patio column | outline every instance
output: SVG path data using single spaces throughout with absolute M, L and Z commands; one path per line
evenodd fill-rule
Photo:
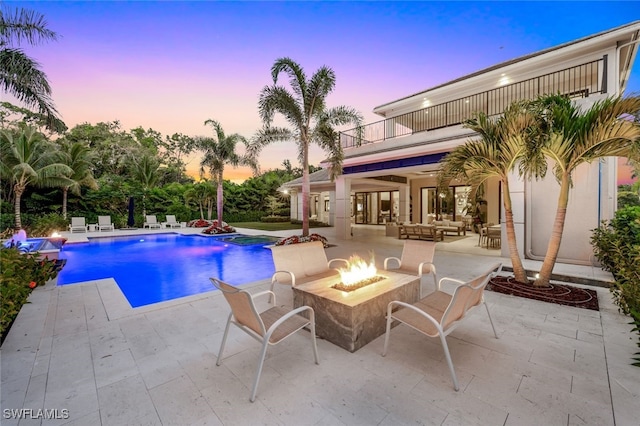
M 298 219 L 298 195 L 297 191 L 293 190 L 290 190 L 290 218 L 293 219 Z
M 525 181 L 516 173 L 511 173 L 508 177 L 509 181 L 512 205 L 514 228 L 516 236 L 517 247 L 521 257 L 525 258 Z M 499 208 L 502 227 L 501 228 L 501 256 L 506 257 L 510 257 L 509 249 L 506 237 L 506 230 L 503 204 Z
M 410 219 L 410 185 L 408 185 L 399 187 L 399 203 L 398 222 L 409 223 Z
M 336 238 L 348 240 L 352 239 L 351 232 L 351 214 L 350 207 L 351 185 L 351 180 L 345 177 L 345 175 L 342 175 L 336 178 L 335 183 L 336 188 L 335 195 L 335 209 L 333 209 L 335 216 L 335 224 Z
M 335 226 L 335 222 L 336 200 L 336 191 L 329 191 L 329 209 L 328 213 L 329 225 L 334 226 Z

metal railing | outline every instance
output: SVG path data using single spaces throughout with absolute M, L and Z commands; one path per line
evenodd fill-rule
M 425 131 L 461 124 L 474 116 L 479 111 L 491 116 L 501 114 L 511 103 L 521 100 L 531 100 L 543 95 L 561 93 L 575 98 L 579 97 L 583 98 L 595 93 L 606 93 L 606 56 L 600 59 L 487 91 L 386 119 L 362 126 L 363 130 L 361 144 L 373 143 Z M 357 147 L 356 129 L 351 129 L 340 133 L 340 141 L 343 148 Z

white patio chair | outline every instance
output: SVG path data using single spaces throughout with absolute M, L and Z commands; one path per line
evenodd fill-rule
M 86 221 L 84 217 L 72 217 L 71 220 L 70 227 L 70 231 L 71 233 L 76 232 L 87 232 L 87 228 Z
M 177 222 L 175 215 L 166 215 L 166 221 L 162 223 L 163 227 L 178 228 L 182 226 L 180 222 Z
M 210 278 L 211 282 L 221 291 L 231 308 L 218 355 L 216 365 L 221 365 L 223 353 L 231 323 L 235 325 L 257 340 L 262 343 L 258 366 L 251 394 L 250 401 L 254 403 L 261 373 L 268 346 L 277 344 L 294 333 L 308 326 L 310 331 L 315 363 L 319 365 L 315 329 L 315 317 L 313 309 L 306 305 L 290 311 L 280 307 L 275 306 L 259 314 L 254 303 L 254 298 L 268 294 L 271 295 L 275 305 L 275 294 L 269 290 L 252 295 L 246 291 L 237 288 L 215 278 Z M 302 312 L 308 312 L 308 319 L 301 315 Z
M 436 243 L 431 241 L 409 240 L 405 240 L 401 258 L 393 257 L 389 257 L 384 260 L 384 270 L 391 270 L 420 277 L 429 273 L 433 274 L 434 286 L 438 287 L 436 268 L 433 262 L 435 251 Z M 390 269 L 390 260 L 398 264 L 397 269 Z M 421 285 L 420 287 L 420 298 L 422 294 Z
M 483 294 L 486 286 L 490 279 L 499 273 L 502 266 L 500 262 L 490 268 L 487 272 L 467 282 L 444 277 L 439 281 L 437 290 L 413 304 L 397 301 L 389 302 L 387 309 L 387 321 L 384 347 L 382 356 L 386 356 L 390 338 L 392 321 L 399 321 L 430 337 L 439 337 L 441 341 L 455 390 L 459 391 L 459 384 L 455 373 L 446 338 L 468 315 L 471 310 L 484 303 L 495 337 L 498 338 L 488 307 L 484 300 Z M 452 295 L 441 290 L 441 285 L 445 280 L 459 284 Z
M 158 229 L 162 227 L 161 222 L 160 224 L 157 220 L 156 215 L 146 215 L 145 217 L 145 221 L 143 226 L 144 228 L 148 227 L 149 229 L 158 228 Z
M 101 231 L 112 231 L 114 230 L 114 226 L 111 221 L 111 217 L 109 216 L 98 216 L 98 230 Z

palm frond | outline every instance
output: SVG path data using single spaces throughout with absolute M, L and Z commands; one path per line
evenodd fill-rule
M 22 8 L 11 10 L 3 6 L 0 10 L 0 45 L 11 45 L 15 44 L 19 45 L 24 41 L 32 45 L 36 45 L 44 41 L 56 41 L 58 36 L 54 31 L 48 29 L 44 15 L 32 10 Z
M 281 72 L 285 72 L 289 77 L 289 81 L 291 88 L 298 98 L 299 99 L 303 99 L 304 95 L 307 91 L 306 87 L 307 83 L 306 76 L 302 67 L 290 58 L 284 57 L 276 60 L 273 65 L 271 71 L 274 86 L 277 85 L 278 77 Z

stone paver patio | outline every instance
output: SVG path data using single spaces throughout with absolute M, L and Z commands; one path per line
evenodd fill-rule
M 383 336 L 352 354 L 324 340 L 319 340 L 320 365 L 314 365 L 308 334 L 298 333 L 268 352 L 255 404 L 248 401 L 260 346 L 246 334 L 232 327 L 222 367 L 215 367 L 216 357 L 229 309 L 221 294 L 213 292 L 136 309 L 130 308 L 112 279 L 61 287 L 49 286 L 36 289 L 19 315 L 1 349 L 2 425 L 133 425 L 138 424 L 221 425 L 391 425 L 412 424 L 445 425 L 638 425 L 640 417 L 640 369 L 630 365 L 638 337 L 630 332 L 629 318 L 618 313 L 607 289 L 599 288 L 600 313 L 485 292 L 500 339 L 494 339 L 485 311 L 477 310 L 448 339 L 461 390 L 454 392 L 439 340 L 429 340 L 404 325 L 393 329 L 388 356 L 381 357 Z M 384 256 L 399 256 L 402 242 L 382 236 L 378 231 L 358 233 L 355 241 L 334 241 L 329 228 L 318 230 L 337 245 L 326 250 L 329 258 L 368 253 L 373 247 L 379 267 Z M 467 279 L 486 268 L 496 257 L 459 253 L 439 243 L 435 261 L 439 275 Z M 9 418 L 12 409 L 55 409 L 67 419 L 38 420 Z M 283 286 L 277 288 L 278 304 L 292 304 L 291 290 Z M 592 275 L 595 268 L 558 266 L 578 275 Z M 268 289 L 268 281 L 249 284 L 251 292 Z M 429 278 L 423 279 L 423 295 L 433 286 Z

